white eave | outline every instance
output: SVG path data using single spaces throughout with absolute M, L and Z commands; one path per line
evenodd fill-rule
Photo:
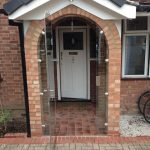
M 113 3 L 109 0 L 72 0 L 74 1 L 66 0 L 34 0 L 27 5 L 23 6 L 14 12 L 13 14 L 9 15 L 9 19 L 18 20 L 39 20 L 44 19 L 45 15 L 45 12 L 50 12 L 48 13 L 52 14 L 70 5 L 74 5 L 84 10 L 89 12 L 94 15 L 105 20 L 114 20 L 123 19 L 130 18 L 128 19 L 136 18 L 136 8 L 137 7 L 126 4 L 122 7 L 119 7 Z

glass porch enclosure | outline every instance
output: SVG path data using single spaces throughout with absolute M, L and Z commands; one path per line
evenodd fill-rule
M 77 16 L 71 16 L 69 17 L 65 17 L 62 19 L 52 23 L 45 19 L 45 28 L 43 31 L 39 40 L 39 67 L 41 83 L 41 98 L 43 126 L 43 134 L 51 136 L 65 136 L 69 135 L 76 136 L 95 135 L 99 135 L 104 134 L 107 127 L 107 71 L 108 61 L 107 63 L 108 52 L 107 45 L 104 34 L 102 33 L 100 28 L 96 26 L 94 22 L 81 18 Z M 74 67 L 76 70 L 81 65 L 83 57 L 85 57 L 86 63 L 86 88 L 86 98 L 70 97 L 66 97 L 62 93 L 64 86 L 60 85 L 64 83 L 65 77 L 62 81 L 61 71 L 62 73 L 62 58 L 63 56 L 63 60 L 68 60 L 73 64 L 71 69 Z M 80 65 L 76 64 L 76 55 L 80 55 L 81 53 L 81 57 L 79 57 L 78 61 Z M 82 56 L 83 48 L 85 51 L 85 55 Z M 65 47 L 64 51 L 62 56 L 62 51 L 61 50 Z M 74 74 L 81 71 L 77 70 Z M 64 52 L 67 56 L 64 58 Z M 79 39 L 76 35 L 80 35 Z M 68 74 L 68 81 L 70 77 Z M 72 58 L 69 60 L 68 57 Z

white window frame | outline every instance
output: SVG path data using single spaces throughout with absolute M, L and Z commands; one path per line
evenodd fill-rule
M 127 28 L 127 20 L 124 20 L 125 33 L 142 33 L 140 32 L 145 33 L 150 32 L 150 26 L 149 28 L 150 21 L 150 17 L 146 16 L 144 16 L 143 17 L 147 17 L 148 21 L 147 19 L 147 30 L 132 30 L 128 31 Z M 142 17 L 142 16 L 136 16 L 138 17 Z
M 150 69 L 149 72 L 149 76 L 148 73 L 148 66 L 149 60 L 148 62 L 149 56 L 149 34 L 143 33 L 135 33 L 131 34 L 124 34 L 123 39 L 123 48 L 122 63 L 123 64 L 122 67 L 123 65 L 122 70 L 122 77 L 125 78 L 148 78 L 146 77 L 150 76 Z M 126 51 L 125 47 L 126 43 L 126 40 L 125 40 L 127 36 L 146 36 L 146 48 L 145 59 L 145 63 L 144 74 L 142 75 L 125 75 L 125 69 L 126 65 L 125 67 L 126 62 L 125 55 Z

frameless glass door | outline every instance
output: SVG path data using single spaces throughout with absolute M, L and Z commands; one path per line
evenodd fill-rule
M 106 130 L 107 126 L 107 100 L 108 96 L 107 81 L 107 77 L 108 57 L 107 45 L 106 42 L 105 37 L 102 31 L 98 29 L 96 32 L 96 38 L 97 36 L 96 43 L 96 58 L 97 56 L 96 63 L 96 125 L 98 133 L 99 134 L 104 134 Z
M 45 27 L 42 32 L 41 35 L 39 42 L 39 66 L 41 86 L 41 98 L 42 112 L 42 116 L 43 126 L 42 124 L 43 130 L 43 134 L 50 137 L 50 141 L 49 148 L 51 150 L 55 149 L 54 136 L 56 136 L 55 131 L 56 121 L 55 117 L 56 113 L 56 102 L 55 83 L 55 72 L 57 61 L 56 61 L 54 49 L 55 49 L 54 40 L 55 34 L 51 23 L 47 22 L 45 18 Z

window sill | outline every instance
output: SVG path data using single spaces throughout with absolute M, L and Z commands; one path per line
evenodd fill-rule
M 139 77 L 141 78 L 137 77 L 122 77 L 121 80 L 150 80 L 150 77 Z

